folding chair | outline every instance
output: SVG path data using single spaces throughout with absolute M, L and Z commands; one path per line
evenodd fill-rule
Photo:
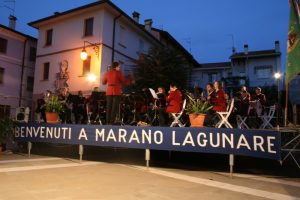
M 237 124 L 239 129 L 250 129 L 248 125 L 247 126 L 246 121 L 248 117 L 246 116 L 237 115 L 236 118 Z
M 178 127 L 183 127 L 186 125 L 182 123 L 180 119 L 185 109 L 186 105 L 186 99 L 184 99 L 183 102 L 182 109 L 180 113 L 169 113 L 171 114 L 173 118 L 173 122 L 171 123 L 170 127 L 174 127 L 176 125 L 180 126 Z
M 227 111 L 225 112 L 216 112 L 216 113 L 220 120 L 215 126 L 216 128 L 220 128 L 223 124 L 224 125 L 228 128 L 233 128 L 231 124 L 228 121 L 228 119 L 233 109 L 234 105 L 234 98 L 232 98 L 230 102 L 227 106 Z
M 259 116 L 262 120 L 263 122 L 261 126 L 259 127 L 262 129 L 268 128 L 268 127 L 272 129 L 275 127 L 271 124 L 272 117 L 273 119 L 275 112 L 275 105 L 269 107 L 269 112 L 266 114 Z

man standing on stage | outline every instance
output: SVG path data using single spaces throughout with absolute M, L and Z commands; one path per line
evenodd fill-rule
M 115 122 L 116 116 L 118 111 L 122 93 L 122 84 L 124 84 L 128 85 L 131 83 L 133 83 L 132 79 L 125 79 L 121 71 L 120 72 L 120 67 L 121 67 L 119 62 L 114 62 L 111 69 L 110 70 L 106 72 L 102 81 L 102 84 L 107 84 L 106 97 L 106 109 L 107 107 L 106 114 L 106 124 L 112 124 Z

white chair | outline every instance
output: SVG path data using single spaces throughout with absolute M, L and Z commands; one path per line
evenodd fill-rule
M 170 127 L 174 127 L 176 125 L 180 126 L 178 127 L 183 127 L 186 125 L 182 123 L 180 119 L 185 109 L 186 105 L 186 99 L 184 99 L 183 102 L 182 109 L 180 113 L 169 113 L 171 114 L 173 118 L 173 122 L 171 123 Z
M 248 117 L 246 116 L 237 115 L 236 117 L 237 125 L 239 129 L 251 129 L 249 127 L 246 123 L 246 121 Z
M 259 116 L 262 120 L 263 122 L 261 126 L 259 127 L 262 129 L 268 128 L 268 127 L 272 129 L 275 127 L 271 124 L 272 117 L 273 119 L 275 112 L 275 105 L 269 107 L 269 112 L 266 114 Z
M 29 121 L 30 109 L 29 107 L 20 107 L 16 108 L 16 121 L 21 122 L 27 122 Z
M 230 102 L 227 106 L 227 111 L 225 112 L 216 112 L 216 113 L 220 120 L 219 121 L 215 126 L 216 128 L 220 128 L 223 124 L 224 125 L 228 128 L 233 128 L 231 124 L 228 121 L 228 119 L 233 109 L 234 105 L 234 99 L 233 97 L 230 101 Z

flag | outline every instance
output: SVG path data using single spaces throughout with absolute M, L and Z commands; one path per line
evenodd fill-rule
M 288 84 L 295 76 L 299 74 L 300 76 L 300 25 L 299 21 L 300 17 L 300 7 L 299 0 L 290 0 L 290 17 L 289 26 L 287 50 L 287 57 L 286 78 L 286 83 Z

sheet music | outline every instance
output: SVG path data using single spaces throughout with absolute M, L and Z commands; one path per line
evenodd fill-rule
M 150 91 L 154 99 L 158 99 L 158 97 L 154 90 L 151 88 L 149 88 Z

